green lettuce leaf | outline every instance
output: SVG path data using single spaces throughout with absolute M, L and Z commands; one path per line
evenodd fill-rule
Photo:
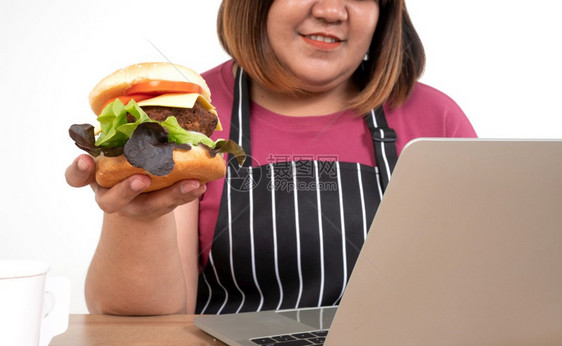
M 231 140 L 218 139 L 215 144 L 213 151 L 220 153 L 231 153 L 237 160 L 240 166 L 242 166 L 246 159 L 246 154 L 241 146 L 238 145 L 235 141 Z
M 168 141 L 180 144 L 188 144 L 197 145 L 201 142 L 212 149 L 215 147 L 215 142 L 204 134 L 198 132 L 186 130 L 180 126 L 175 116 L 170 116 L 164 121 L 159 124 L 164 127 L 168 130 Z
M 94 145 L 102 147 L 116 147 L 123 146 L 129 137 L 117 130 L 119 126 L 127 123 L 126 113 L 127 113 L 123 104 L 119 99 L 104 108 L 98 119 L 101 128 L 101 132 Z

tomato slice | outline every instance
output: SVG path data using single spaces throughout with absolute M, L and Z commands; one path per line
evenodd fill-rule
M 137 102 L 148 99 L 154 97 L 154 95 L 148 94 L 133 94 L 135 95 L 131 95 L 121 96 L 111 99 L 106 102 L 102 108 L 103 109 L 104 108 L 110 103 L 118 99 L 125 105 L 127 105 L 131 99 L 135 100 L 135 102 Z
M 161 94 L 174 93 L 202 93 L 202 88 L 198 84 L 187 82 L 182 82 L 159 80 L 150 80 L 152 81 L 141 82 L 134 85 L 129 88 L 125 91 L 125 95 L 138 94 L 140 93 L 157 95 Z

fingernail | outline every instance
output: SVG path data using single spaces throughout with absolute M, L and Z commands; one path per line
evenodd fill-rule
M 77 168 L 81 171 L 83 172 L 87 170 L 88 169 L 88 165 L 86 161 L 85 160 L 80 158 L 77 162 Z
M 135 179 L 130 183 L 130 187 L 133 191 L 138 192 L 143 190 L 146 188 L 146 184 L 141 180 L 143 179 Z
M 180 190 L 181 188 L 181 193 L 185 194 L 193 191 L 199 187 L 200 185 L 198 181 L 189 181 L 191 182 L 187 182 L 181 185 Z

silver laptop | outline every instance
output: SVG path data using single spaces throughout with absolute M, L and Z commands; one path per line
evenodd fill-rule
M 312 341 L 331 345 L 562 345 L 562 140 L 419 139 L 408 144 L 402 153 L 354 269 L 339 308 L 285 310 L 195 317 L 195 325 L 223 342 L 234 345 L 272 344 L 276 339 L 291 345 L 313 344 L 300 337 L 312 334 Z

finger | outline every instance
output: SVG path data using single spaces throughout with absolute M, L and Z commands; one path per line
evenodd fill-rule
M 201 183 L 197 180 L 185 180 L 177 183 L 170 188 L 169 196 L 173 202 L 175 206 L 179 206 L 192 201 L 197 198 L 201 197 L 206 190 L 206 185 Z M 166 193 L 164 190 L 162 193 Z
M 83 154 L 77 157 L 73 162 L 65 171 L 65 177 L 67 182 L 70 186 L 77 187 L 82 187 L 87 185 L 95 181 L 95 164 L 94 160 L 91 156 Z
M 144 175 L 133 175 L 109 189 L 96 186 L 95 190 L 96 196 L 96 201 L 102 210 L 111 214 L 123 210 L 146 189 L 150 186 L 150 178 Z
M 131 203 L 129 211 L 137 216 L 147 219 L 155 218 L 166 214 L 172 211 L 177 207 L 192 201 L 200 197 L 206 190 L 206 185 L 202 185 L 196 180 L 186 180 L 177 183 L 169 187 L 140 195 L 136 200 Z

